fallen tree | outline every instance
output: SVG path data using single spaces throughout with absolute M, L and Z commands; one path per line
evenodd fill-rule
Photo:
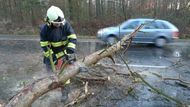
M 73 77 L 79 73 L 79 71 L 80 67 L 84 67 L 93 65 L 97 63 L 100 60 L 107 57 L 114 61 L 112 57 L 114 54 L 125 47 L 124 53 L 125 52 L 126 52 L 131 43 L 132 40 L 135 35 L 144 25 L 139 25 L 131 34 L 124 36 L 124 38 L 115 44 L 105 49 L 103 49 L 93 53 L 94 54 L 89 55 L 82 59 L 75 62 L 74 65 L 70 66 L 65 66 L 64 68 L 64 72 L 56 73 L 53 75 L 43 78 L 39 79 L 31 84 L 28 85 L 10 100 L 6 107 L 30 107 L 34 101 L 38 99 L 41 96 L 52 90 L 59 88 L 63 86 L 67 80 Z M 140 79 L 143 83 L 154 91 L 158 94 L 169 100 L 176 102 L 178 106 L 186 107 L 188 106 L 184 103 L 174 98 L 169 96 L 151 85 L 141 77 L 141 75 L 136 72 L 133 72 L 129 67 L 126 61 L 123 59 L 121 54 L 119 53 L 120 56 L 123 62 L 125 63 L 130 75 L 134 81 L 136 77 L 137 78 Z M 84 94 L 80 96 L 76 96 L 76 98 L 71 102 L 64 106 L 67 106 L 75 104 L 73 103 L 79 102 L 85 98 L 89 95 L 94 93 L 89 93 L 88 90 L 87 85 L 88 87 L 88 81 L 85 85 L 85 92 Z M 109 77 L 101 78 L 100 79 L 101 81 L 109 80 Z M 100 78 L 98 78 L 85 78 L 83 79 L 96 80 Z M 110 70 L 111 69 L 115 70 L 111 66 Z M 53 65 L 52 63 L 52 67 L 53 69 Z M 84 77 L 80 77 L 78 78 L 82 78 Z M 125 42 L 128 41 L 128 43 Z
M 16 95 L 14 96 L 13 97 L 6 106 L 7 107 L 30 107 L 33 102 L 41 96 L 50 91 L 54 89 L 56 89 L 62 86 L 67 80 L 76 75 L 79 73 L 79 68 L 82 67 L 86 66 L 90 66 L 97 63 L 97 62 L 103 58 L 108 57 L 110 57 L 111 58 L 114 53 L 120 50 L 121 50 L 126 43 L 126 41 L 132 38 L 144 25 L 141 25 L 135 29 L 131 34 L 124 36 L 124 38 L 120 41 L 113 45 L 108 48 L 100 50 L 87 56 L 83 59 L 76 61 L 73 66 L 69 66 L 63 69 L 65 70 L 64 74 L 58 75 L 51 75 L 51 76 L 40 79 L 27 86 Z

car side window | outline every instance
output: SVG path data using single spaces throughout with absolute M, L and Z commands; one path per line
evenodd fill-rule
M 151 25 L 146 25 L 145 24 L 144 29 L 155 29 L 155 27 Z
M 144 29 L 158 29 L 159 28 L 156 22 L 147 22 L 147 23 L 144 27 Z
M 168 24 L 167 26 L 164 22 L 160 22 L 161 26 L 162 24 L 163 29 L 169 29 Z
M 143 29 L 164 29 L 164 28 L 163 24 L 157 21 L 153 21 L 155 22 L 151 22 L 143 27 L 145 28 Z
M 160 22 L 156 22 L 158 26 L 158 29 L 165 29 L 166 27 L 165 28 L 164 23 Z
M 138 27 L 139 23 L 139 21 L 133 21 L 129 23 L 124 26 L 123 29 L 134 29 Z

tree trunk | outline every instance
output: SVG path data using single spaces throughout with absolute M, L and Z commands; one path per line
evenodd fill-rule
M 60 87 L 69 79 L 79 73 L 79 67 L 90 66 L 97 63 L 97 62 L 103 58 L 108 57 L 112 55 L 116 52 L 123 48 L 122 45 L 124 45 L 129 38 L 134 36 L 143 26 L 144 25 L 140 25 L 135 31 L 128 35 L 127 35 L 120 41 L 114 45 L 110 46 L 109 48 L 100 50 L 90 55 L 89 55 L 82 60 L 75 62 L 73 66 L 69 66 L 64 69 L 65 73 L 62 75 L 56 76 L 58 75 L 54 75 L 44 78 L 40 79 L 31 84 L 27 86 L 20 92 L 12 98 L 6 106 L 7 107 L 30 107 L 33 102 L 41 96 L 49 91 Z

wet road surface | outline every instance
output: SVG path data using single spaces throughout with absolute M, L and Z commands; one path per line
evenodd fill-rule
M 123 55 L 126 60 L 128 60 L 129 65 L 132 67 L 139 67 L 158 68 L 166 68 L 173 65 L 172 64 L 177 60 L 178 61 L 182 60 L 188 62 L 190 57 L 190 44 L 186 46 L 185 42 L 183 46 L 179 45 L 174 45 L 172 44 L 167 46 L 163 48 L 158 48 L 154 46 L 144 45 L 132 45 Z M 106 47 L 107 46 L 99 42 L 82 42 L 78 44 L 78 54 L 82 55 L 84 57 L 89 54 L 94 52 L 95 51 Z M 116 63 L 117 64 L 122 66 L 122 62 L 119 57 L 119 56 L 115 55 Z
M 128 61 L 129 65 L 132 69 L 140 71 L 150 83 L 161 89 L 166 93 L 174 97 L 176 97 L 185 102 L 189 103 L 190 97 L 190 89 L 178 86 L 172 81 L 168 81 L 165 83 L 159 81 L 160 79 L 151 73 L 156 73 L 164 77 L 168 77 L 179 78 L 179 77 L 187 81 L 190 81 L 190 44 L 186 43 L 180 43 L 176 45 L 174 44 L 170 44 L 163 48 L 157 48 L 153 46 L 141 45 L 132 45 L 129 49 L 124 55 L 124 59 Z M 44 71 L 44 67 L 42 63 L 42 59 L 41 50 L 39 46 L 39 39 L 30 39 L 26 40 L 20 39 L 0 39 L 0 70 L 1 74 L 0 79 L 0 98 L 6 101 L 12 96 L 19 90 L 23 87 L 23 85 L 28 83 L 27 79 L 31 79 L 40 78 L 40 74 L 36 71 Z M 157 96 L 157 94 L 151 93 L 149 88 L 148 88 L 143 85 L 139 85 L 136 90 L 138 99 L 137 97 L 136 101 L 133 97 L 124 98 L 116 103 L 117 107 L 129 107 L 133 106 L 140 107 L 160 107 L 162 106 L 169 107 L 176 106 L 168 102 Z M 92 40 L 80 40 L 77 47 L 77 54 L 80 59 L 91 53 L 96 52 L 94 51 L 107 47 L 100 42 Z M 117 55 L 114 57 L 117 65 L 121 67 L 126 67 Z M 108 64 L 112 64 L 112 62 L 106 59 L 99 62 L 101 63 Z

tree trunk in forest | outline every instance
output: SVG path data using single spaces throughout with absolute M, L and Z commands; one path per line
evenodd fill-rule
M 88 9 L 88 19 L 90 22 L 93 16 L 92 7 L 93 5 L 91 0 L 89 0 Z
M 103 49 L 93 53 L 90 55 L 89 55 L 82 60 L 75 62 L 73 66 L 69 66 L 64 69 L 64 71 L 65 71 L 63 75 L 52 75 L 48 77 L 40 79 L 27 86 L 16 95 L 12 98 L 6 106 L 7 107 L 30 107 L 35 100 L 38 99 L 38 98 L 51 90 L 61 87 L 67 80 L 79 73 L 79 67 L 90 66 L 97 63 L 97 62 L 103 58 L 111 56 L 116 52 L 122 49 L 123 48 L 122 44 L 123 46 L 129 38 L 133 37 L 143 26 L 144 25 L 140 25 L 135 31 L 130 34 L 125 36 L 122 40 L 106 49 Z
M 9 12 L 10 16 L 14 16 L 13 15 L 12 6 L 11 1 L 9 0 L 8 1 Z M 12 19 L 10 20 L 13 20 L 13 17 L 10 18 Z
M 69 14 L 69 19 L 72 20 L 73 20 L 73 12 L 72 14 L 73 11 L 72 0 L 68 0 L 68 4 Z
M 122 9 L 122 13 L 124 16 L 124 20 L 127 20 L 127 15 L 126 12 L 127 14 L 126 9 L 127 11 L 126 7 L 128 7 L 124 4 L 126 4 L 126 1 L 124 0 L 122 0 L 120 4 L 121 4 Z
M 102 6 L 101 1 L 102 0 L 96 0 L 96 16 L 97 18 L 101 18 L 102 17 L 101 10 L 101 4 Z

